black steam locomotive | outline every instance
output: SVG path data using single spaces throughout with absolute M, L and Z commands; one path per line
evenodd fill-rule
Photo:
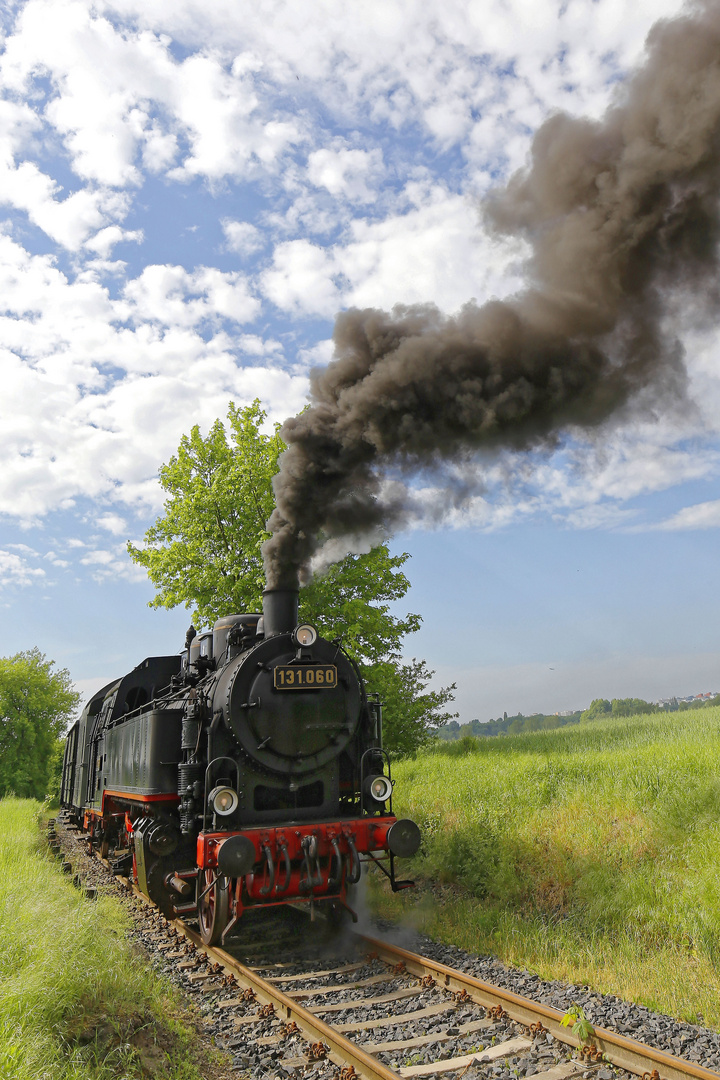
M 415 854 L 421 838 L 415 823 L 394 818 L 389 758 L 382 747 L 380 702 L 368 697 L 358 669 L 339 642 L 322 639 L 311 624 L 298 625 L 298 594 L 292 590 L 265 590 L 262 614 L 233 615 L 220 619 L 209 633 L 188 632 L 185 650 L 178 655 L 147 658 L 130 673 L 95 694 L 67 736 L 60 802 L 117 871 L 131 872 L 141 889 L 167 914 L 197 915 L 203 940 L 211 944 L 223 937 L 247 909 L 279 904 L 321 902 L 332 919 L 350 911 L 347 888 L 359 880 L 362 861 L 373 860 L 386 872 L 395 891 L 412 883 L 396 880 L 394 857 Z

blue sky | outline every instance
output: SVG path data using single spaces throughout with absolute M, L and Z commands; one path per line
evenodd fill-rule
M 139 540 L 162 506 L 156 471 L 195 422 L 205 429 L 228 408 L 260 396 L 273 421 L 296 413 L 306 401 L 308 370 L 331 359 L 332 316 L 344 307 L 433 301 L 450 313 L 468 300 L 511 295 L 523 282 L 523 248 L 485 234 L 478 213 L 482 196 L 524 164 L 534 130 L 555 109 L 600 117 L 620 81 L 642 60 L 644 39 L 655 18 L 677 14 L 678 3 L 546 2 L 346 2 L 327 0 L 309 8 L 275 0 L 263 5 L 182 0 L 28 0 L 4 8 L 0 62 L 0 453 L 0 594 L 2 655 L 37 645 L 89 690 L 150 655 L 181 646 L 189 614 L 148 610 L 152 587 L 124 553 L 127 539 Z M 691 403 L 661 415 L 618 416 L 590 436 L 576 433 L 553 455 L 512 455 L 483 460 L 488 489 L 437 528 L 419 523 L 393 543 L 411 554 L 408 608 L 423 614 L 425 626 L 407 648 L 436 668 L 439 681 L 456 681 L 461 718 L 583 707 L 595 696 L 655 696 L 720 689 L 720 644 L 717 633 L 720 413 L 717 334 L 711 329 L 685 337 Z

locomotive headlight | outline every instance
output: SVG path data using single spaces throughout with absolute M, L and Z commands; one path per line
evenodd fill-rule
M 369 778 L 366 782 L 366 790 L 370 797 L 376 802 L 383 803 L 389 799 L 392 793 L 392 784 L 389 778 L 383 775 L 377 775 Z
M 309 647 L 313 645 L 317 639 L 317 632 L 314 627 L 308 624 L 304 624 L 297 627 L 294 632 L 294 636 L 296 644 L 302 647 Z
M 216 814 L 220 816 L 227 816 L 233 813 L 237 808 L 239 801 L 237 793 L 234 789 L 226 786 L 218 786 L 211 791 L 209 798 L 209 802 Z

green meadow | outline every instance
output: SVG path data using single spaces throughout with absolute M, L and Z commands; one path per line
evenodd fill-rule
M 39 803 L 7 797 L 0 801 L 0 1079 L 8 1080 L 130 1080 L 156 1076 L 157 1080 L 196 1080 L 209 1074 L 199 1069 L 192 1047 L 194 1032 L 181 1017 L 169 985 L 156 978 L 141 959 L 134 957 L 125 936 L 130 921 L 117 901 L 108 896 L 88 901 L 63 874 L 42 840 L 38 821 Z
M 640 1002 L 676 1016 L 720 1027 L 720 708 L 594 721 L 553 731 L 445 743 L 394 766 L 396 814 L 416 819 L 425 837 L 420 854 L 401 867 L 415 875 L 421 887 L 392 897 L 373 874 L 370 893 L 375 911 L 388 917 L 409 920 L 432 937 L 533 970 L 544 977 L 565 979 Z

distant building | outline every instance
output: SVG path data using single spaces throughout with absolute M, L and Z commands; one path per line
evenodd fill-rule
M 657 700 L 651 703 L 661 708 L 673 708 L 682 703 L 693 703 L 693 702 L 710 700 L 718 696 L 718 692 L 702 692 L 697 694 L 692 694 L 684 696 L 675 696 L 668 698 Z

